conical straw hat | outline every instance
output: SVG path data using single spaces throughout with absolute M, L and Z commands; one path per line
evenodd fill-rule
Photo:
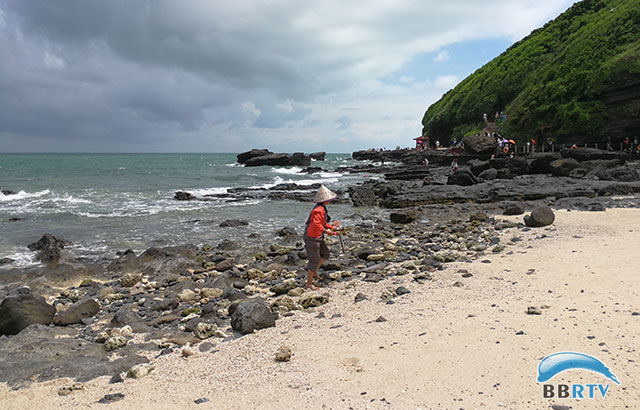
M 321 185 L 321 186 L 316 194 L 314 198 L 314 202 L 319 203 L 331 200 L 337 198 L 337 194 L 333 192 L 323 185 Z

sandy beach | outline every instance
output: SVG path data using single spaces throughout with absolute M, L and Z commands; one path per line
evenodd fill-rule
M 33 384 L 28 388 L 14 391 L 5 386 L 0 387 L 0 409 L 65 409 L 70 408 L 151 409 L 203 408 L 224 409 L 550 409 L 553 404 L 575 409 L 640 409 L 640 367 L 638 351 L 640 343 L 640 305 L 640 271 L 637 260 L 640 237 L 640 209 L 608 209 L 604 212 L 557 211 L 553 226 L 527 230 L 511 229 L 500 232 L 505 251 L 479 258 L 472 263 L 456 262 L 433 274 L 433 280 L 418 285 L 410 275 L 392 277 L 376 284 L 359 281 L 335 283 L 321 289 L 331 297 L 328 304 L 278 319 L 276 326 L 229 342 L 216 342 L 211 350 L 183 358 L 179 351 L 151 360 L 156 369 L 146 378 L 110 385 L 108 376 L 85 382 L 86 389 L 64 397 L 57 395 L 58 389 L 73 382 L 69 378 Z M 543 399 L 542 385 L 536 382 L 538 364 L 543 357 L 561 351 L 581 352 L 601 359 L 621 381 L 619 386 L 598 374 L 584 370 L 567 370 L 548 383 L 594 383 L 611 384 L 605 399 Z M 386 288 L 407 287 L 412 293 L 394 298 L 390 305 L 380 298 Z M 275 362 L 274 353 L 284 344 L 294 352 L 289 362 Z M 124 399 L 110 404 L 97 403 L 105 394 L 124 393 Z M 528 306 L 539 307 L 541 315 L 527 315 Z M 355 304 L 354 296 L 363 292 L 368 299 Z M 521 222 L 522 216 L 495 218 Z

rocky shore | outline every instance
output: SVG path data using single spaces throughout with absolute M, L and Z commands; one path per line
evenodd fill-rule
M 37 269 L 4 271 L 0 297 L 0 381 L 15 389 L 62 377 L 84 382 L 107 375 L 113 383 L 150 374 L 156 361 L 171 356 L 187 357 L 217 350 L 219 345 L 232 342 L 249 334 L 276 326 L 280 320 L 322 307 L 337 296 L 332 289 L 358 288 L 362 284 L 386 284 L 380 296 L 357 292 L 353 297 L 353 304 L 374 298 L 390 305 L 430 283 L 457 264 L 479 264 L 491 257 L 522 252 L 523 236 L 545 237 L 547 231 L 535 232 L 554 223 L 554 209 L 604 211 L 608 208 L 638 207 L 640 187 L 637 162 L 627 162 L 625 158 L 601 158 L 599 152 L 577 151 L 531 156 L 527 158 L 460 159 L 461 169 L 453 175 L 446 166 L 424 165 L 420 156 L 392 165 L 355 168 L 350 172 L 384 171 L 386 179 L 351 187 L 343 199 L 357 206 L 349 219 L 355 221 L 341 244 L 337 237 L 328 239 L 333 257 L 320 269 L 324 287 L 319 291 L 304 290 L 306 257 L 299 231 L 288 226 L 265 238 L 257 235 L 209 244 L 148 249 L 137 255 L 129 250 L 119 253 L 115 259 L 91 264 L 78 260 L 66 251 L 70 241 L 47 234 L 28 248 L 38 251 L 43 265 Z M 316 187 L 305 187 L 296 199 L 308 201 Z M 372 205 L 386 208 L 381 217 L 365 212 Z M 230 229 L 245 224 L 242 220 L 224 221 Z M 227 195 L 255 195 L 254 191 L 241 189 Z M 184 193 L 176 193 L 176 200 L 199 200 Z M 467 176 L 469 184 L 459 185 L 458 174 Z M 447 155 L 428 164 L 449 162 Z M 302 188 L 289 186 L 277 189 L 284 192 Z M 59 394 L 74 394 L 73 385 Z M 288 361 L 286 351 L 278 353 L 282 361 Z M 505 220 L 498 215 L 519 215 Z M 460 280 L 473 276 L 463 272 Z M 465 284 L 455 280 L 454 288 Z

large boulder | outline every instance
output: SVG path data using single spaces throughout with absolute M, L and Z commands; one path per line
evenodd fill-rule
M 407 224 L 411 223 L 415 221 L 417 217 L 416 213 L 411 211 L 406 211 L 408 212 L 392 212 L 390 215 L 390 220 L 392 223 L 403 224 Z
M 56 311 L 54 307 L 46 303 L 43 297 L 32 294 L 28 288 L 21 288 L 18 293 L 7 297 L 0 304 L 0 335 L 15 335 L 28 326 L 34 324 L 40 324 L 47 325 L 51 323 Z
M 71 324 L 80 323 L 84 319 L 93 317 L 100 309 L 100 304 L 95 298 L 86 298 L 71 305 L 64 311 L 58 313 L 53 320 L 54 324 L 63 326 Z
M 555 221 L 555 216 L 552 210 L 547 206 L 542 206 L 544 207 L 539 207 L 533 210 L 531 214 L 524 217 L 524 221 L 526 226 L 531 227 L 541 227 L 550 225 Z
M 231 325 L 234 330 L 244 334 L 252 333 L 252 331 L 275 326 L 274 316 L 270 308 L 263 300 L 255 298 L 240 301 L 231 315 Z
M 325 159 L 326 152 L 317 152 L 310 154 L 310 158 L 315 160 L 318 161 L 324 161 Z
M 490 136 L 482 135 L 471 135 L 463 137 L 464 147 L 465 151 L 474 154 L 479 154 L 490 155 L 495 153 L 496 147 L 496 142 L 494 138 Z
M 274 154 L 272 152 L 266 149 L 254 149 L 237 155 L 237 162 L 241 164 L 242 164 L 246 163 L 249 159 L 270 154 Z

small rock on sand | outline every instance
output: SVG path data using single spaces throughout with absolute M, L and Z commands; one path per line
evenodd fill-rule
M 279 362 L 286 362 L 290 360 L 292 353 L 291 349 L 287 346 L 281 346 L 277 351 L 275 355 L 275 360 Z
M 150 364 L 146 364 L 145 363 L 141 364 L 135 365 L 129 369 L 127 373 L 127 377 L 135 379 L 139 379 L 146 376 L 154 370 L 154 367 Z

